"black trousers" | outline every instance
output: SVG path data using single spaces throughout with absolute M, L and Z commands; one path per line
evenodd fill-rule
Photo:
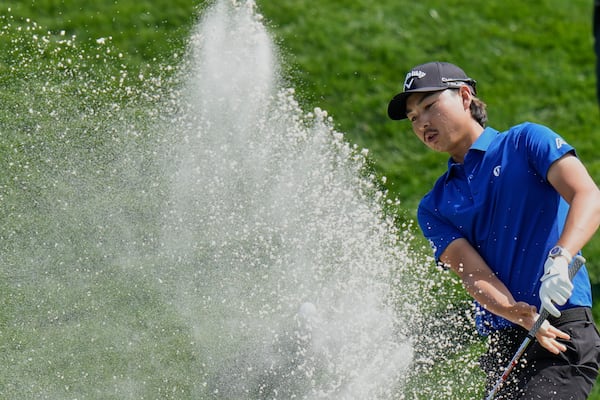
M 600 365 L 600 336 L 593 320 L 591 309 L 582 307 L 563 311 L 560 318 L 549 318 L 549 323 L 570 335 L 571 339 L 563 342 L 568 350 L 556 356 L 544 349 L 537 341 L 533 341 L 509 376 L 507 381 L 497 395 L 495 400 L 531 400 L 535 399 L 556 400 L 586 400 L 596 379 Z M 518 326 L 491 334 L 488 341 L 488 350 L 480 359 L 480 366 L 488 376 L 486 394 L 493 387 L 527 335 L 527 331 Z

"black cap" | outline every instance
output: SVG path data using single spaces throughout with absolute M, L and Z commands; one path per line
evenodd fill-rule
M 471 88 L 474 95 L 476 92 L 476 81 L 468 77 L 463 70 L 453 64 L 445 62 L 430 62 L 413 67 L 406 75 L 403 87 L 403 91 L 395 96 L 390 102 L 388 106 L 388 115 L 391 119 L 396 120 L 406 119 L 406 100 L 410 94 L 418 92 L 428 92 L 439 91 L 451 88 L 457 88 L 467 83 Z

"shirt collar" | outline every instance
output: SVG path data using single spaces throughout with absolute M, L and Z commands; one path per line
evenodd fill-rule
M 490 145 L 498 133 L 498 131 L 490 127 L 486 127 L 482 133 L 472 145 L 469 150 L 469 152 L 473 150 L 484 152 L 488 149 Z M 451 156 L 448 161 L 448 170 L 445 181 L 447 182 L 452 176 L 456 168 L 462 164 L 454 162 Z
M 484 130 L 475 142 L 471 147 L 470 150 L 477 150 L 485 152 L 498 133 L 498 131 L 492 128 L 488 127 L 484 129 Z

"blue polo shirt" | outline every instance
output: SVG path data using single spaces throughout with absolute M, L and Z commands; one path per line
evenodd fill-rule
M 418 222 L 425 237 L 429 240 L 437 261 L 451 242 L 459 238 L 464 238 L 475 248 L 499 278 L 507 287 L 517 301 L 524 301 L 540 309 L 539 288 L 545 260 L 549 251 L 556 243 L 562 231 L 569 206 L 545 179 L 551 164 L 567 153 L 574 152 L 574 148 L 556 133 L 544 126 L 532 123 L 522 123 L 502 133 L 487 127 L 465 156 L 463 164 L 455 163 L 450 158 L 447 172 L 438 179 L 433 188 L 421 201 L 418 210 Z M 587 271 L 583 266 L 574 279 L 574 291 L 568 303 L 558 309 L 592 305 L 591 289 Z M 497 330 L 512 326 L 510 322 L 489 312 L 475 302 L 475 320 L 479 334 L 486 335 L 492 330 Z

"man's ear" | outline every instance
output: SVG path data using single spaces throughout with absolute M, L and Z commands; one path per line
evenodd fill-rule
M 459 88 L 459 94 L 461 97 L 463 104 L 463 106 L 467 111 L 470 107 L 470 105 L 472 101 L 473 95 L 471 90 L 469 86 L 465 85 L 464 85 Z

